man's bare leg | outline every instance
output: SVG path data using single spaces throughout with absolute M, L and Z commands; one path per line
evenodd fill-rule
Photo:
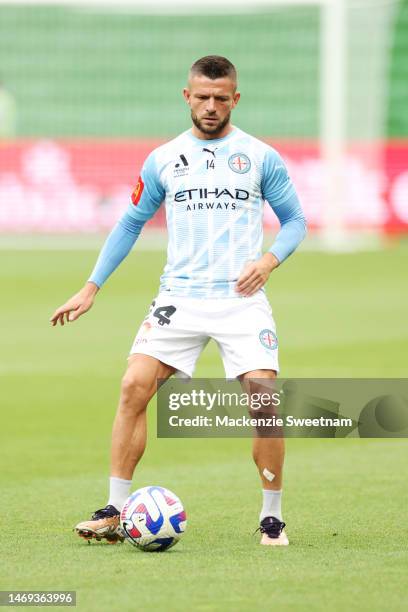
M 140 354 L 136 354 L 129 357 L 128 367 L 122 381 L 120 400 L 113 426 L 111 453 L 111 477 L 131 480 L 136 466 L 144 452 L 146 444 L 146 409 L 149 402 L 157 390 L 157 379 L 167 379 L 174 373 L 175 369 L 150 356 Z
M 283 477 L 283 469 L 285 450 L 284 441 L 283 437 L 265 437 L 255 436 L 253 440 L 253 458 L 258 470 L 262 484 L 264 502 L 260 518 L 263 519 L 269 514 L 282 522 L 281 510 L 280 506 Z M 273 370 L 255 370 L 246 373 L 239 378 L 247 392 L 262 392 L 262 389 L 255 389 L 256 385 L 248 384 L 250 379 L 276 379 L 276 372 Z M 270 538 L 264 533 L 262 537 L 261 543 L 265 544 L 282 545 L 287 545 L 288 541 L 284 531 L 281 534 L 278 538 Z M 276 528 L 274 524 L 272 531 Z
M 128 367 L 122 381 L 120 399 L 112 430 L 111 463 L 110 494 L 107 506 L 95 512 L 91 520 L 79 523 L 75 528 L 78 534 L 88 540 L 95 538 L 99 540 L 103 538 L 113 543 L 123 539 L 119 525 L 119 514 L 125 501 L 129 494 L 134 470 L 145 450 L 147 433 L 146 428 L 146 409 L 149 402 L 157 390 L 157 379 L 167 379 L 174 373 L 175 369 L 152 357 L 140 354 L 135 354 L 128 359 Z

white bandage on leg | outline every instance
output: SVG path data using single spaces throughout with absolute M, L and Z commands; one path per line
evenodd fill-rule
M 262 473 L 265 478 L 270 482 L 272 482 L 275 477 L 275 475 L 266 468 L 265 467 Z

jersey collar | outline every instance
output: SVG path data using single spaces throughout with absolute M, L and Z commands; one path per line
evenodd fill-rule
M 225 136 L 221 138 L 215 139 L 209 139 L 211 140 L 196 138 L 192 133 L 191 129 L 187 130 L 186 133 L 192 141 L 198 144 L 204 145 L 205 147 L 205 143 L 209 144 L 211 146 L 212 144 L 216 144 L 225 142 L 235 135 L 237 134 L 238 130 L 239 129 L 234 126 L 232 126 L 233 128 L 230 133 L 229 133 Z

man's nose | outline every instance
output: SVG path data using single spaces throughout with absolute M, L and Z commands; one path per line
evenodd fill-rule
M 211 97 L 211 98 L 208 99 L 207 104 L 207 112 L 211 112 L 211 113 L 215 112 L 216 108 L 215 103 L 215 99 Z

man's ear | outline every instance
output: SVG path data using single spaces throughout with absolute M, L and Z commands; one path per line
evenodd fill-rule
M 189 104 L 190 98 L 190 90 L 188 88 L 184 88 L 183 91 L 183 96 L 187 103 Z
M 234 95 L 233 103 L 233 107 L 234 109 L 237 104 L 240 99 L 241 96 L 240 92 L 236 92 Z

